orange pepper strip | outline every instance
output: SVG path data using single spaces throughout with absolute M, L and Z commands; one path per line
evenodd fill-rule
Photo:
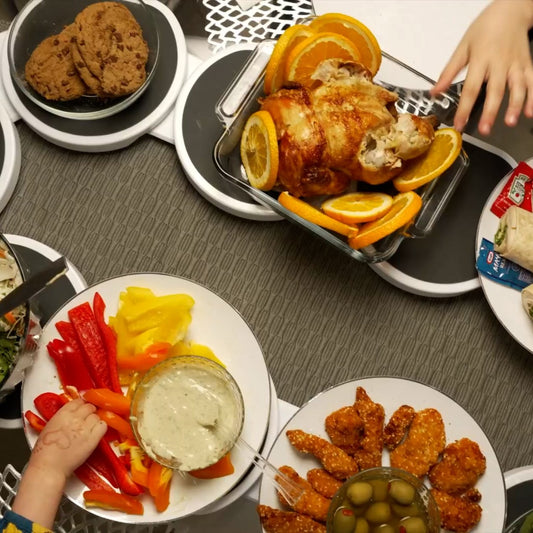
M 97 413 L 101 420 L 103 420 L 110 427 L 114 429 L 124 438 L 135 439 L 130 423 L 125 419 L 113 412 L 105 409 L 97 409 Z
M 129 514 L 133 514 L 140 515 L 144 514 L 144 509 L 142 503 L 134 497 L 119 493 L 105 490 L 100 490 L 96 489 L 83 492 L 83 496 L 86 507 L 97 507 L 110 510 L 120 511 Z
M 143 372 L 147 371 L 156 364 L 168 358 L 169 356 L 169 351 L 172 346 L 170 343 L 164 342 L 156 342 L 149 346 L 144 352 L 131 356 L 127 356 L 118 357 L 118 365 L 120 370 L 133 370 Z
M 144 452 L 137 446 L 130 449 L 131 465 L 131 469 L 132 479 L 138 484 L 147 488 L 148 488 L 148 481 L 149 469 L 143 462 Z
M 163 512 L 168 507 L 170 498 L 170 484 L 173 474 L 173 470 L 160 464 L 153 460 L 148 472 L 148 489 L 152 497 L 153 497 L 156 508 L 159 512 Z
M 122 394 L 110 390 L 105 388 L 99 388 L 95 389 L 89 389 L 82 393 L 84 399 L 98 407 L 105 409 L 122 416 L 128 416 L 129 418 L 130 410 L 131 400 Z
M 229 452 L 224 456 L 216 463 L 208 467 L 201 469 L 188 472 L 191 476 L 201 479 L 209 479 L 221 477 L 233 474 L 234 472 L 234 467 L 231 461 L 230 452 Z

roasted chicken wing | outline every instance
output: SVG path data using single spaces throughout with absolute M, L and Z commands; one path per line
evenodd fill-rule
M 296 512 L 288 511 L 283 511 L 263 505 L 258 505 L 257 510 L 263 529 L 268 533 L 326 533 L 326 526 L 308 517 Z
M 436 502 L 440 512 L 441 522 L 441 527 L 447 530 L 459 533 L 466 533 L 479 523 L 482 515 L 482 509 L 478 502 L 481 498 L 480 493 L 475 489 L 471 489 L 462 496 L 451 495 L 445 492 L 432 488 L 431 492 Z
M 327 416 L 325 422 L 325 428 L 331 442 L 343 450 L 350 455 L 354 455 L 360 447 L 364 424 L 355 407 L 352 405 L 343 407 Z
M 402 440 L 406 434 L 415 414 L 414 408 L 408 405 L 402 405 L 392 414 L 384 429 L 384 445 L 390 450 L 395 448 Z

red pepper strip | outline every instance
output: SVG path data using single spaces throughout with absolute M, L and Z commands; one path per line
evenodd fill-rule
M 119 415 L 129 417 L 130 411 L 131 400 L 122 394 L 110 390 L 105 388 L 99 388 L 95 389 L 91 389 L 87 390 L 82 394 L 85 400 L 99 407 L 113 412 Z
M 34 399 L 34 404 L 41 416 L 46 420 L 50 420 L 55 413 L 67 402 L 58 394 L 51 392 L 46 392 L 41 394 Z
M 142 488 L 133 482 L 129 473 L 109 444 L 105 439 L 101 439 L 98 445 L 98 449 L 102 452 L 113 468 L 114 475 L 121 491 L 127 494 L 134 496 L 141 494 L 143 492 Z
M 98 447 L 91 454 L 86 461 L 86 464 L 108 481 L 113 487 L 118 488 L 118 483 L 116 479 L 115 473 L 111 463 Z
M 157 342 L 149 346 L 143 353 L 142 353 L 127 357 L 123 357 L 119 359 L 118 363 L 120 370 L 133 370 L 143 372 L 148 370 L 158 363 L 168 358 L 169 356 L 169 351 L 172 346 L 170 343 L 164 342 Z
M 234 472 L 234 467 L 231 461 L 230 452 L 221 458 L 218 462 L 208 467 L 199 470 L 189 471 L 189 474 L 196 478 L 203 479 L 209 479 L 221 477 L 233 474 Z
M 47 344 L 47 349 L 50 356 L 53 360 L 57 369 L 60 382 L 64 388 L 68 386 L 73 386 L 80 390 L 83 390 L 95 387 L 86 366 L 81 353 L 61 339 L 55 339 Z
M 109 372 L 108 359 L 106 348 L 102 339 L 92 310 L 88 302 L 85 302 L 68 311 L 68 316 L 75 330 L 85 356 L 85 360 L 91 376 L 93 380 L 98 387 L 102 387 L 111 388 L 111 380 Z
M 108 366 L 111 383 L 111 390 L 117 392 L 121 392 L 121 388 L 119 380 L 117 362 L 117 339 L 115 331 L 106 323 L 104 318 L 105 304 L 100 294 L 96 291 L 93 301 L 93 307 L 95 318 L 99 331 L 104 342 L 108 358 Z
M 27 410 L 24 414 L 25 418 L 33 429 L 38 432 L 41 432 L 44 428 L 47 422 L 30 410 Z
M 160 464 L 155 461 L 153 461 L 149 469 L 148 476 L 148 488 L 151 495 L 153 497 L 156 508 L 159 512 L 163 512 L 168 507 L 170 499 L 170 483 L 172 478 L 173 470 Z
M 98 416 L 110 427 L 116 430 L 123 438 L 127 438 L 134 439 L 135 437 L 132 430 L 130 423 L 126 420 L 120 416 L 113 412 L 105 409 L 98 409 L 97 412 Z
M 141 515 L 145 512 L 142 503 L 138 500 L 128 495 L 102 490 L 90 490 L 83 493 L 84 500 L 87 507 L 96 507 L 123 512 L 129 514 Z
M 110 485 L 103 479 L 86 463 L 84 463 L 77 468 L 74 473 L 90 490 L 102 490 L 114 492 L 114 488 Z
M 70 322 L 66 321 L 59 321 L 54 324 L 57 330 L 65 342 L 70 346 L 76 349 L 76 347 L 81 354 L 82 348 L 79 342 L 77 335 L 73 326 Z

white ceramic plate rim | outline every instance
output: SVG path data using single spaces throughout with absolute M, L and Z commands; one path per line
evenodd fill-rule
M 3 163 L 0 169 L 0 211 L 2 211 L 10 199 L 15 189 L 18 180 L 21 164 L 21 148 L 18 133 L 7 112 L 0 103 L 0 127 L 3 133 L 4 139 L 4 156 Z
M 193 163 L 187 151 L 182 131 L 184 110 L 191 90 L 204 72 L 221 59 L 236 52 L 255 49 L 256 44 L 246 44 L 234 45 L 215 55 L 197 67 L 191 76 L 187 79 L 180 93 L 176 102 L 174 121 L 174 136 L 177 154 L 188 178 L 197 191 L 207 200 L 217 207 L 235 216 L 239 216 L 248 219 L 260 221 L 278 221 L 284 219 L 268 207 L 255 203 L 244 202 L 222 192 L 209 183 L 201 174 Z
M 482 495 L 483 516 L 477 528 L 471 529 L 472 533 L 479 533 L 504 530 L 506 514 L 506 494 L 503 474 L 498 459 L 490 442 L 478 423 L 458 404 L 453 399 L 434 388 L 413 379 L 388 377 L 369 377 L 347 381 L 332 387 L 318 394 L 297 411 L 282 429 L 269 454 L 268 458 L 275 466 L 290 465 L 303 476 L 311 468 L 318 466 L 318 462 L 312 457 L 298 453 L 291 447 L 285 435 L 287 429 L 300 429 L 323 437 L 328 438 L 324 428 L 324 420 L 329 413 L 354 402 L 356 387 L 363 386 L 373 401 L 383 404 L 387 421 L 393 411 L 402 404 L 409 404 L 417 410 L 431 407 L 438 410 L 443 418 L 448 443 L 466 436 L 478 443 L 487 460 L 487 470 L 476 485 Z M 263 477 L 260 487 L 259 503 L 279 508 L 275 490 L 267 478 Z M 384 451 L 383 464 L 389 464 L 388 453 Z
M 491 309 L 500 323 L 511 336 L 525 349 L 533 354 L 533 322 L 529 318 L 522 305 L 520 291 L 506 286 L 480 274 L 479 278 L 483 292 Z M 510 175 L 510 172 L 500 181 L 488 198 L 479 221 L 476 240 L 476 257 L 478 253 L 482 239 L 485 238 L 492 242 L 498 226 L 499 218 L 490 211 L 490 207 L 497 197 Z M 533 164 L 533 158 L 526 161 L 531 167 Z
M 209 346 L 225 364 L 238 383 L 245 401 L 245 418 L 242 437 L 257 449 L 264 443 L 270 414 L 270 379 L 261 348 L 255 336 L 240 314 L 228 303 L 209 289 L 191 280 L 163 273 L 136 273 L 111 278 L 92 286 L 73 297 L 54 315 L 43 329 L 40 347 L 35 357 L 33 366 L 27 371 L 22 390 L 22 412 L 33 408 L 33 398 L 45 391 L 60 392 L 55 368 L 46 352 L 46 344 L 58 335 L 53 325 L 59 320 L 68 320 L 67 310 L 84 301 L 91 301 L 96 290 L 100 293 L 106 304 L 106 318 L 115 313 L 118 307 L 120 292 L 129 286 L 149 287 L 158 295 L 183 292 L 191 295 L 195 300 L 192 323 L 189 327 L 187 338 Z M 206 482 L 187 476 L 173 475 L 170 506 L 164 513 L 158 513 L 149 497 L 143 495 L 144 515 L 139 516 L 93 508 L 88 510 L 97 516 L 124 523 L 152 523 L 165 522 L 188 516 L 217 501 L 234 488 L 248 471 L 251 464 L 251 458 L 238 449 L 233 449 L 232 456 L 235 474 Z M 69 480 L 65 492 L 66 496 L 75 504 L 84 508 L 82 494 L 86 487 L 75 478 Z M 36 443 L 36 434 L 25 427 L 26 437 L 31 448 Z

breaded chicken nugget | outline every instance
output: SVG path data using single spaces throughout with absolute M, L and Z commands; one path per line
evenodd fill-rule
M 315 521 L 308 517 L 295 512 L 287 511 L 282 511 L 263 505 L 258 505 L 257 510 L 260 520 L 262 526 L 267 533 L 326 533 L 326 526 L 320 523 Z
M 394 449 L 402 440 L 405 436 L 416 412 L 414 408 L 408 405 L 402 405 L 392 414 L 384 429 L 384 445 L 390 450 Z
M 290 442 L 298 451 L 314 455 L 321 463 L 324 468 L 336 479 L 343 480 L 358 472 L 358 466 L 356 461 L 340 448 L 320 437 L 300 430 L 288 430 L 286 433 Z
M 286 465 L 279 468 L 279 470 L 295 483 L 304 489 L 303 493 L 294 505 L 290 506 L 283 496 L 278 491 L 278 497 L 281 504 L 290 507 L 295 511 L 308 516 L 320 522 L 326 522 L 328 510 L 331 500 L 316 492 L 308 481 L 300 476 L 292 467 Z
M 445 430 L 443 421 L 441 416 L 437 409 L 429 408 L 417 412 L 412 422 L 406 439 L 394 449 L 390 452 L 390 460 L 391 466 L 403 469 L 419 477 L 426 475 L 431 467 L 436 463 L 445 446 Z
M 452 443 L 448 444 L 444 450 L 442 460 L 432 467 L 429 473 L 429 479 L 433 487 L 450 494 L 458 495 L 463 493 L 474 486 L 481 475 L 485 472 L 486 466 L 486 460 L 477 443 L 467 438 L 463 438 Z
M 332 498 L 342 485 L 342 481 L 336 479 L 324 469 L 320 468 L 316 468 L 308 471 L 306 476 L 308 481 L 315 491 L 327 498 Z
M 360 446 L 364 425 L 363 421 L 353 405 L 343 407 L 333 412 L 326 417 L 325 424 L 326 431 L 332 443 L 340 448 L 350 455 L 354 455 Z
M 482 509 L 478 502 L 480 498 L 480 494 L 476 489 L 472 489 L 462 496 L 451 495 L 437 489 L 433 488 L 431 492 L 436 502 L 440 512 L 441 522 L 441 528 L 459 533 L 466 533 L 479 523 L 482 513 Z

